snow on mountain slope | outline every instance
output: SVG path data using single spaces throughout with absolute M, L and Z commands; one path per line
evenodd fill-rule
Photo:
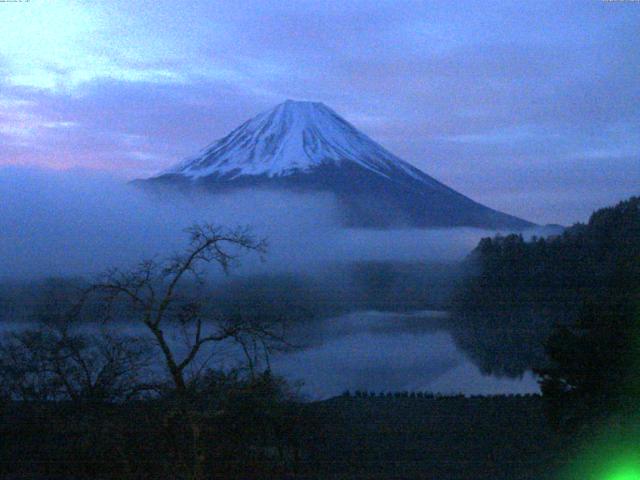
M 361 226 L 379 228 L 407 225 L 421 227 L 471 226 L 485 228 L 523 229 L 533 226 L 530 222 L 488 208 L 455 191 L 397 157 L 362 133 L 322 103 L 293 101 L 289 100 L 255 117 L 192 157 L 152 178 L 136 181 L 137 185 L 152 188 L 156 186 L 188 188 L 217 193 L 246 189 L 281 189 L 298 192 L 320 191 L 333 193 L 341 208 L 342 224 L 349 226 Z
M 297 172 L 307 172 L 323 164 L 334 163 L 338 165 L 346 161 L 351 161 L 380 175 L 388 177 L 399 170 L 421 181 L 429 181 L 428 177 L 391 153 L 362 133 L 322 103 L 306 102 L 288 100 L 274 108 L 255 117 L 203 150 L 198 156 L 187 159 L 162 174 L 178 174 L 194 178 L 217 174 L 231 179 L 244 175 L 265 175 L 269 177 L 285 176 Z

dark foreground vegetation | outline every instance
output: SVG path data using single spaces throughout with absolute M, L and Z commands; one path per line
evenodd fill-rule
M 410 395 L 398 397 L 337 398 L 310 406 L 315 418 L 322 426 L 319 436 L 325 449 L 315 452 L 316 469 L 324 474 L 310 478 L 354 478 L 469 479 L 540 479 L 553 472 L 556 467 L 554 453 L 558 451 L 558 436 L 545 424 L 543 402 L 539 396 L 502 396 L 466 398 L 462 396 L 422 398 Z
M 200 378 L 198 385 L 191 384 L 188 403 L 172 389 L 154 398 L 115 402 L 62 401 L 54 402 L 4 402 L 0 422 L 0 470 L 2 478 L 47 479 L 163 479 L 278 478 L 295 471 L 300 462 L 302 432 L 313 430 L 305 426 L 300 404 L 293 402 L 281 382 L 267 374 L 248 379 L 240 375 L 209 372 Z
M 203 451 L 203 479 L 229 478 L 248 479 L 292 478 L 309 479 L 338 478 L 511 479 L 541 479 L 557 469 L 558 436 L 546 425 L 542 400 L 539 396 L 453 397 L 384 396 L 368 397 L 340 397 L 321 402 L 303 403 L 291 402 L 280 396 L 269 379 L 264 378 L 252 385 L 240 382 L 224 394 L 218 390 L 213 401 L 199 411 L 206 447 Z M 114 405 L 43 404 L 27 403 L 5 405 L 0 425 L 3 442 L 0 452 L 3 478 L 57 478 L 134 479 L 184 478 L 184 467 L 191 455 L 191 433 L 180 428 L 178 405 L 167 399 Z

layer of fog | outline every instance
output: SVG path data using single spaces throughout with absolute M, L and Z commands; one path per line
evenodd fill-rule
M 112 267 L 125 267 L 146 258 L 166 256 L 182 249 L 187 238 L 182 230 L 196 222 L 206 222 L 226 226 L 249 225 L 257 235 L 267 238 L 270 246 L 264 264 L 256 258 L 246 257 L 241 272 L 310 272 L 329 263 L 359 260 L 438 261 L 459 260 L 469 253 L 481 237 L 492 235 L 496 232 L 465 228 L 448 229 L 348 230 L 337 227 L 335 200 L 328 194 L 298 195 L 282 193 L 245 191 L 224 196 L 150 195 L 120 180 L 97 174 L 11 167 L 0 168 L 0 261 L 2 277 L 14 279 L 37 278 L 51 276 L 91 275 Z
M 535 387 L 534 380 L 495 379 L 483 376 L 455 346 L 442 316 L 434 313 L 393 314 L 357 311 L 373 309 L 407 311 L 412 309 L 441 308 L 459 272 L 451 263 L 465 258 L 481 238 L 497 232 L 469 228 L 372 230 L 340 228 L 334 199 L 328 194 L 309 195 L 245 191 L 223 196 L 171 194 L 151 195 L 119 180 L 85 172 L 61 172 L 40 169 L 0 168 L 0 287 L 0 320 L 4 322 L 37 316 L 38 305 L 26 305 L 40 295 L 40 286 L 14 289 L 3 280 L 29 280 L 55 276 L 91 276 L 113 267 L 127 268 L 146 258 L 161 258 L 183 250 L 187 240 L 184 229 L 199 221 L 229 226 L 250 225 L 257 236 L 266 237 L 270 246 L 263 262 L 252 254 L 242 259 L 242 267 L 232 272 L 231 282 L 222 284 L 215 296 L 224 309 L 260 309 L 261 314 L 304 311 L 311 312 L 317 321 L 295 321 L 291 339 L 302 347 L 299 351 L 274 358 L 274 368 L 292 380 L 303 379 L 306 384 L 304 391 L 315 398 L 331 395 L 345 389 L 390 390 L 430 390 L 442 392 L 487 393 L 506 391 L 529 391 Z M 366 266 L 353 269 L 341 266 L 363 261 L 411 263 L 413 267 Z M 119 333 L 138 327 L 117 325 Z M 230 360 L 223 351 L 219 362 Z

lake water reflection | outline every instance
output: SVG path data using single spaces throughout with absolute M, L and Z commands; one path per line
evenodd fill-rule
M 448 394 L 536 393 L 540 391 L 532 373 L 527 373 L 521 378 L 500 378 L 484 375 L 456 346 L 446 328 L 448 316 L 444 311 L 422 311 L 403 314 L 373 311 L 362 311 L 294 326 L 290 333 L 292 342 L 299 347 L 296 351 L 275 354 L 271 361 L 272 370 L 291 381 L 300 383 L 300 392 L 309 399 L 320 399 L 338 395 L 346 390 L 375 392 L 420 391 Z M 218 354 L 211 357 L 213 367 L 227 367 L 241 360 L 238 350 L 228 345 L 218 349 Z M 134 335 L 148 335 L 144 326 L 117 323 L 109 327 L 119 332 Z M 0 330 L 27 329 L 29 325 L 4 323 Z M 179 346 L 180 338 L 176 331 L 166 336 L 174 341 L 174 346 Z
M 336 395 L 346 390 L 386 391 L 430 391 L 436 393 L 490 394 L 497 393 L 532 393 L 540 391 L 532 373 L 527 373 L 521 378 L 499 378 L 485 375 L 457 348 L 451 336 L 446 330 L 447 312 L 425 311 L 403 314 L 365 311 L 324 320 L 313 326 L 306 326 L 293 333 L 295 338 L 307 347 L 299 351 L 276 356 L 272 362 L 273 370 L 292 380 L 304 381 L 302 392 L 313 398 L 324 398 Z

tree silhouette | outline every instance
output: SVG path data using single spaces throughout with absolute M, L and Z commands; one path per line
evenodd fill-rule
M 152 260 L 143 261 L 135 268 L 127 271 L 111 270 L 90 287 L 86 295 L 97 294 L 109 308 L 105 311 L 106 318 L 112 318 L 115 312 L 144 327 L 162 353 L 163 362 L 171 379 L 178 404 L 176 410 L 170 413 L 175 421 L 190 429 L 192 440 L 192 460 L 188 475 L 192 479 L 203 479 L 205 458 L 202 429 L 205 419 L 194 401 L 192 388 L 197 386 L 199 377 L 207 368 L 212 346 L 230 343 L 236 345 L 244 354 L 251 373 L 262 361 L 268 365 L 269 354 L 275 349 L 286 346 L 283 323 L 273 318 L 250 317 L 239 314 L 220 316 L 213 307 L 211 298 L 206 292 L 207 265 L 219 266 L 225 273 L 238 264 L 239 256 L 250 251 L 261 255 L 266 252 L 266 241 L 255 237 L 245 228 L 230 230 L 208 224 L 195 225 L 188 229 L 189 243 L 184 252 L 160 262 Z M 170 341 L 169 332 L 179 332 L 181 344 Z

